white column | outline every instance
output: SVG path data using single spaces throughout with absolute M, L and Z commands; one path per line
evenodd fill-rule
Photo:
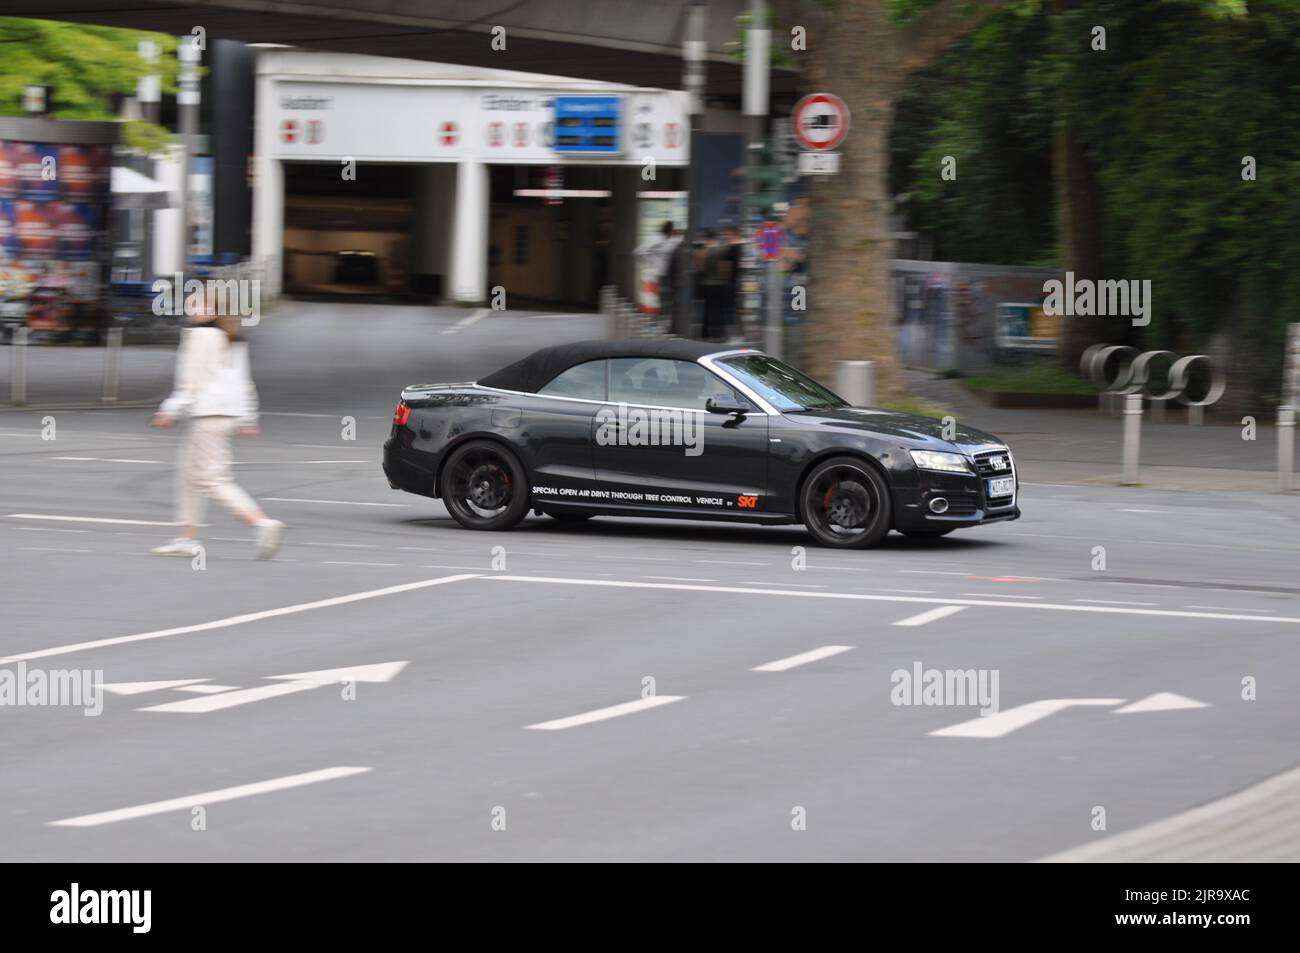
M 262 291 L 273 296 L 279 293 L 283 254 L 284 204 L 284 165 L 276 156 L 278 132 L 274 113 L 275 81 L 271 76 L 258 75 L 256 83 L 252 247 L 252 257 L 266 265 L 265 281 L 270 285 Z
M 489 222 L 489 180 L 487 164 L 466 159 L 458 164 L 455 193 L 450 297 L 456 302 L 464 304 L 481 304 L 486 298 L 488 226 Z

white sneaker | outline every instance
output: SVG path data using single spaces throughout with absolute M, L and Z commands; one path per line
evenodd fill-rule
M 267 519 L 257 523 L 257 558 L 263 560 L 272 558 L 278 550 L 286 527 L 282 521 Z
M 176 538 L 170 542 L 153 548 L 151 553 L 160 555 L 192 558 L 200 553 L 201 547 L 197 540 L 182 538 Z

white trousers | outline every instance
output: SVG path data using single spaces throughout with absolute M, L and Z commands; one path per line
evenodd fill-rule
M 178 460 L 176 494 L 176 521 L 183 526 L 198 526 L 202 521 L 207 496 L 211 497 L 237 516 L 245 518 L 259 510 L 255 501 L 233 481 L 231 474 L 231 441 L 237 426 L 237 418 L 224 416 L 193 417 L 182 440 Z

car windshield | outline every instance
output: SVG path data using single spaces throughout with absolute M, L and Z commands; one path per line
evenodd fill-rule
M 806 375 L 776 359 L 762 354 L 744 354 L 720 359 L 716 362 L 764 398 L 779 411 L 788 412 L 847 406 L 847 402 Z

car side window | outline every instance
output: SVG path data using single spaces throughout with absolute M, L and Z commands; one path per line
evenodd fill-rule
M 558 375 L 537 392 L 542 395 L 601 401 L 606 400 L 606 360 L 593 360 L 569 368 Z
M 695 362 L 655 358 L 621 358 L 610 360 L 609 401 L 704 410 L 707 401 L 712 398 L 741 399 L 735 390 L 711 372 Z

